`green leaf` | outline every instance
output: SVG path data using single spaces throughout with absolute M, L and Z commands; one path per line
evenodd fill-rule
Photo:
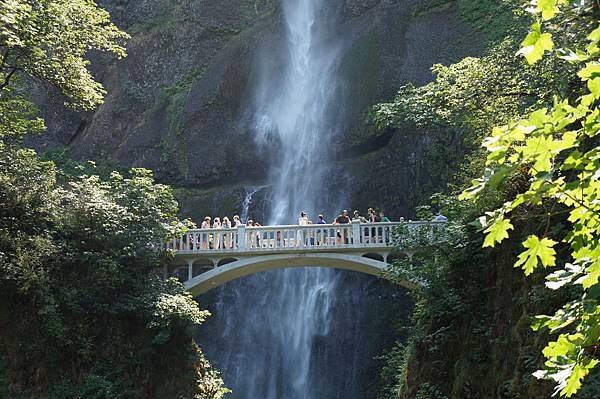
M 527 139 L 524 149 L 523 147 L 523 154 L 529 162 L 533 162 L 533 168 L 536 173 L 549 171 L 552 167 L 552 160 L 553 158 L 551 148 L 552 148 L 553 140 L 551 136 L 541 136 Z
M 600 41 L 600 26 L 598 26 L 595 30 L 590 33 L 588 37 L 588 40 L 593 41 Z
M 487 234 L 483 243 L 483 247 L 494 247 L 496 243 L 500 243 L 506 238 L 508 238 L 508 230 L 514 229 L 514 226 L 509 222 L 511 221 L 502 217 L 497 220 L 489 227 L 485 231 Z
M 532 235 L 527 238 L 523 245 L 527 250 L 522 253 L 518 256 L 518 260 L 515 264 L 515 267 L 522 267 L 527 275 L 531 274 L 540 262 L 544 267 L 555 266 L 555 259 L 556 251 L 552 248 L 558 243 L 548 238 L 539 239 L 537 236 Z
M 551 33 L 542 33 L 540 23 L 536 23 L 532 25 L 532 29 L 522 43 L 522 48 L 516 53 L 525 57 L 529 64 L 534 64 L 541 59 L 546 51 L 551 51 L 554 47 Z
M 591 62 L 586 64 L 586 65 L 583 69 L 578 72 L 578 76 L 584 80 L 588 80 L 593 78 L 600 77 L 600 63 L 595 62 Z
M 583 286 L 583 288 L 587 289 L 597 284 L 600 279 L 600 259 L 596 259 L 585 271 L 587 274 L 576 282 L 579 283 Z
M 570 342 L 567 335 L 560 335 L 557 341 L 548 343 L 547 347 L 543 351 L 544 356 L 548 357 L 552 357 L 565 356 L 571 351 L 575 349 L 575 345 Z
M 537 10 L 542 13 L 542 19 L 547 20 L 551 19 L 558 13 L 558 8 L 556 0 L 538 0 L 537 5 Z
M 588 82 L 588 87 L 592 95 L 596 98 L 600 98 L 600 77 L 595 77 L 597 78 L 590 79 Z
M 568 397 L 570 397 L 578 391 L 582 385 L 581 382 L 584 377 L 588 375 L 590 370 L 594 368 L 598 363 L 598 361 L 594 359 L 586 359 L 584 362 L 576 364 L 573 369 L 571 374 L 568 379 L 565 388 L 561 391 L 561 395 Z

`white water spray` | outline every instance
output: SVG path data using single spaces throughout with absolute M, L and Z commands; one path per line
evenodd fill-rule
M 272 185 L 272 209 L 269 222 L 275 224 L 295 222 L 298 213 L 303 210 L 314 218 L 318 213 L 338 204 L 327 203 L 329 197 L 326 174 L 331 165 L 331 141 L 335 132 L 328 114 L 336 88 L 336 73 L 341 48 L 332 37 L 327 37 L 328 27 L 334 25 L 334 19 L 321 0 L 283 0 L 283 10 L 286 26 L 288 59 L 281 80 L 264 79 L 263 87 L 259 90 L 257 124 L 257 141 L 267 150 L 272 151 L 273 159 L 271 164 L 269 180 Z
M 296 224 L 298 215 L 304 209 L 315 222 L 317 214 L 323 212 L 330 221 L 341 204 L 332 198 L 340 198 L 339 185 L 329 180 L 333 165 L 331 146 L 336 133 L 335 124 L 340 109 L 333 106 L 338 81 L 337 70 L 341 53 L 340 38 L 334 34 L 336 7 L 323 0 L 281 0 L 285 33 L 285 53 L 283 66 L 270 64 L 277 61 L 264 56 L 262 66 L 265 73 L 256 90 L 254 119 L 257 144 L 263 149 L 262 158 L 269 164 L 268 186 L 271 208 L 266 220 L 270 224 Z M 325 348 L 315 350 L 331 330 L 331 314 L 338 273 L 330 269 L 306 268 L 265 272 L 231 283 L 226 290 L 221 290 L 215 314 L 226 314 L 223 340 L 229 345 L 221 355 L 221 364 L 217 364 L 231 379 L 225 381 L 233 390 L 232 399 L 339 399 L 352 390 L 347 387 L 338 387 L 332 392 L 326 379 L 322 366 L 334 356 Z M 282 75 L 272 74 L 273 70 L 280 71 Z M 246 195 L 247 203 L 253 195 Z
M 337 204 L 326 203 L 331 198 L 327 172 L 331 168 L 330 147 L 334 131 L 328 113 L 335 91 L 340 48 L 324 28 L 334 24 L 322 0 L 284 0 L 283 10 L 286 26 L 288 57 L 281 82 L 266 80 L 259 99 L 257 139 L 266 149 L 277 148 L 271 164 L 270 174 L 272 210 L 269 219 L 270 224 L 295 223 L 300 211 L 305 210 L 316 221 L 316 213 L 331 211 Z M 273 364 L 272 370 L 282 370 L 284 383 L 289 385 L 285 388 L 272 387 L 267 398 L 313 399 L 320 396 L 312 379 L 314 338 L 328 335 L 330 324 L 330 311 L 337 275 L 329 269 L 306 268 L 302 270 L 284 270 L 273 274 L 275 284 L 282 288 L 274 308 L 271 326 L 279 348 L 284 349 L 278 364 Z

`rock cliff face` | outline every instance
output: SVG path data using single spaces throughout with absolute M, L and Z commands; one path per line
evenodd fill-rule
M 48 134 L 30 139 L 30 144 L 41 150 L 67 146 L 74 157 L 115 162 L 128 167 L 144 167 L 154 170 L 159 180 L 177 186 L 184 213 L 197 218 L 204 214 L 238 211 L 244 195 L 244 186 L 262 184 L 266 166 L 254 142 L 251 123 L 252 95 L 257 75 L 256 57 L 275 57 L 282 28 L 278 2 L 274 0 L 136 0 L 103 0 L 100 4 L 109 10 L 120 27 L 132 35 L 125 61 L 113 61 L 95 57 L 93 68 L 108 90 L 107 102 L 96 111 L 88 114 L 66 113 L 62 109 L 62 99 L 55 94 L 40 90 L 37 96 L 48 123 Z M 456 1 L 346 0 L 340 8 L 344 22 L 340 34 L 348 38 L 341 75 L 346 120 L 340 122 L 345 133 L 340 136 L 336 151 L 339 163 L 347 173 L 353 195 L 352 207 L 364 207 L 368 203 L 405 214 L 412 207 L 415 197 L 407 194 L 416 187 L 429 184 L 427 168 L 421 161 L 426 136 L 408 127 L 406 131 L 377 132 L 365 122 L 367 107 L 389 98 L 400 85 L 409 82 L 421 84 L 431 80 L 430 66 L 435 63 L 450 63 L 474 52 L 473 45 L 467 50 L 464 44 L 472 35 L 462 22 Z M 214 200 L 229 194 L 227 201 Z

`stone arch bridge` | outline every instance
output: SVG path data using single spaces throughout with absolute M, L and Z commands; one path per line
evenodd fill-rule
M 387 267 L 391 257 L 403 254 L 411 258 L 418 248 L 407 248 L 400 251 L 394 250 L 393 234 L 399 226 L 407 226 L 406 233 L 418 228 L 429 227 L 428 232 L 439 226 L 444 222 L 410 222 L 366 223 L 355 222 L 351 224 L 333 225 L 242 227 L 230 229 L 200 229 L 190 230 L 177 239 L 167 243 L 167 249 L 175 251 L 175 263 L 165 270 L 165 275 L 176 276 L 182 280 L 189 291 L 195 296 L 235 279 L 263 271 L 293 267 L 329 267 L 360 272 L 380 277 Z M 415 289 L 415 284 L 408 281 L 399 282 L 408 289 Z

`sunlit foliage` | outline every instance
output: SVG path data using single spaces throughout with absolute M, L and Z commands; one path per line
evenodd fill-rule
M 19 75 L 24 75 L 55 86 L 66 96 L 70 105 L 84 109 L 92 109 L 102 103 L 105 91 L 100 83 L 95 81 L 88 69 L 90 62 L 86 57 L 91 50 L 105 51 L 120 57 L 126 56 L 123 41 L 129 36 L 117 28 L 111 21 L 108 12 L 100 8 L 92 0 L 0 0 L 0 90 L 10 86 L 11 79 Z
M 497 190 L 508 180 L 518 175 L 527 178 L 527 188 L 510 199 L 497 209 L 489 212 L 479 220 L 487 235 L 484 245 L 492 247 L 509 237 L 512 229 L 511 217 L 515 212 L 523 213 L 543 205 L 547 219 L 546 227 L 537 234 L 530 235 L 523 243 L 524 250 L 519 256 L 515 266 L 522 268 L 527 276 L 540 268 L 552 268 L 545 284 L 552 289 L 574 285 L 580 288 L 580 298 L 566 304 L 552 316 L 538 316 L 533 326 L 535 330 L 546 329 L 557 335 L 542 351 L 546 357 L 545 369 L 537 372 L 536 377 L 555 380 L 557 393 L 569 397 L 579 390 L 585 376 L 599 364 L 597 349 L 600 343 L 600 136 L 600 26 L 598 22 L 600 11 L 598 1 L 538 0 L 531 3 L 529 10 L 536 19 L 519 52 L 534 66 L 546 56 L 560 59 L 575 66 L 581 88 L 562 98 L 556 97 L 553 106 L 538 108 L 525 117 L 494 128 L 491 135 L 484 140 L 484 146 L 487 151 L 486 171 L 483 177 L 473 182 L 473 186 L 463 193 L 463 199 L 478 198 L 485 190 Z M 556 214 L 567 214 L 569 224 L 566 230 L 555 231 L 550 224 Z M 564 261 L 556 256 L 562 248 L 569 252 Z M 556 43 L 566 43 L 568 47 L 561 47 Z

